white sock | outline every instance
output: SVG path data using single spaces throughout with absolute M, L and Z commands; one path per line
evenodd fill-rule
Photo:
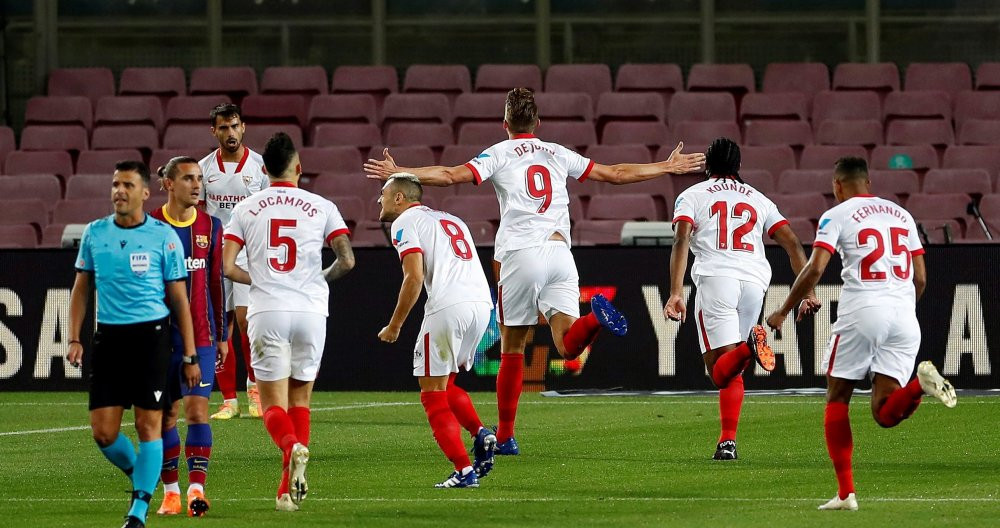
M 189 494 L 193 491 L 198 491 L 204 493 L 204 489 L 203 485 L 196 483 L 190 483 L 187 491 Z
M 252 381 L 248 378 L 247 381 L 247 390 L 249 391 L 251 388 L 256 387 L 256 383 Z
M 473 471 L 473 470 L 472 466 L 465 466 L 467 467 L 463 468 L 461 472 L 462 476 L 463 476 L 467 475 Z
M 164 493 L 171 492 L 179 494 L 180 490 L 179 484 L 177 481 L 172 483 L 164 483 Z
M 224 403 L 230 404 L 233 407 L 238 409 L 238 399 L 224 399 Z

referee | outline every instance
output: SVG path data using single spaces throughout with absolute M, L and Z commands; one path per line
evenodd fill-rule
M 88 224 L 82 237 L 75 267 L 77 272 L 71 295 L 68 361 L 77 366 L 83 361 L 83 350 L 80 334 L 92 283 L 96 286 L 98 304 L 90 373 L 89 411 L 93 436 L 105 457 L 130 477 L 133 485 L 132 502 L 123 528 L 144 527 L 149 502 L 159 478 L 163 454 L 161 426 L 170 350 L 167 299 L 179 325 L 184 347 L 183 377 L 190 388 L 197 385 L 201 376 L 195 345 L 185 282 L 186 272 L 183 247 L 173 229 L 143 212 L 143 204 L 149 196 L 150 171 L 144 163 L 135 160 L 116 163 L 111 195 L 116 213 Z M 124 410 L 134 406 L 139 444 L 138 452 L 120 430 Z

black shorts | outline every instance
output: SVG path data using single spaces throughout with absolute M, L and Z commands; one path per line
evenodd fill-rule
M 169 402 L 166 391 L 170 351 L 169 337 L 170 329 L 167 319 L 124 325 L 99 324 L 93 340 L 93 352 L 91 356 L 89 410 L 105 407 L 122 407 L 128 409 L 134 405 L 139 408 L 151 410 L 163 410 Z

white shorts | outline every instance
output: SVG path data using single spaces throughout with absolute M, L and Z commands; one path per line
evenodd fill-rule
M 319 369 L 325 344 L 326 332 L 326 316 L 309 312 L 266 311 L 253 314 L 248 316 L 249 336 L 251 343 L 251 364 L 258 380 L 267 381 L 276 381 L 288 378 L 293 378 L 300 381 L 315 381 Z
M 414 351 L 413 364 L 413 376 L 443 376 L 459 372 L 459 369 L 470 370 L 474 362 L 476 349 L 490 322 L 492 306 L 485 302 L 466 302 L 450 306 L 425 316 Z
M 234 311 L 237 306 L 244 307 L 249 307 L 249 299 L 250 285 L 232 282 L 230 279 L 224 279 L 224 285 L 226 296 L 226 312 Z
M 699 277 L 696 291 L 694 316 L 699 336 L 699 343 L 702 353 L 746 340 L 750 330 L 759 320 L 765 294 L 765 290 L 759 284 L 727 277 Z
M 869 372 L 886 375 L 897 380 L 901 385 L 905 385 L 911 377 L 921 340 L 920 328 L 913 306 L 877 306 L 863 308 L 839 317 L 832 327 L 830 340 L 822 359 L 822 366 L 828 376 L 850 380 L 862 380 Z
M 579 278 L 572 253 L 564 241 L 550 240 L 542 246 L 517 250 L 507 253 L 500 265 L 500 277 L 498 285 L 498 318 L 500 323 L 509 326 L 525 326 L 537 324 L 539 311 L 548 320 L 557 312 L 578 318 L 580 313 Z

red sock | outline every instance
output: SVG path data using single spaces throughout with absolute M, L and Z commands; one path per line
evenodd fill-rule
M 222 394 L 224 399 L 229 400 L 237 399 L 236 389 L 235 370 L 236 370 L 235 351 L 231 335 L 228 341 L 229 352 L 223 364 L 217 368 L 215 375 L 219 390 Z
M 563 342 L 565 350 L 565 359 L 570 360 L 574 359 L 580 356 L 587 347 L 591 345 L 596 338 L 601 328 L 600 324 L 593 313 L 590 313 L 578 319 L 573 323 L 563 338 Z
M 721 431 L 719 442 L 727 440 L 735 440 L 744 394 L 744 384 L 742 376 L 739 375 L 729 381 L 728 385 L 721 389 L 719 393 L 719 400 Z
M 280 498 L 284 494 L 289 493 L 289 474 L 288 467 L 290 460 L 290 452 L 283 453 L 282 466 L 282 475 L 277 492 L 277 497 Z
M 449 406 L 458 421 L 471 435 L 475 436 L 483 425 L 467 392 L 463 389 L 455 384 L 455 380 L 456 374 L 450 374 L 447 390 L 447 394 Z
M 726 387 L 731 380 L 742 374 L 749 364 L 752 355 L 750 350 L 746 343 L 740 343 L 736 348 L 724 353 L 716 360 L 711 374 L 714 384 L 720 388 Z
M 179 482 L 179 464 L 180 444 L 164 448 L 164 454 L 163 458 L 164 462 L 161 472 L 161 482 L 173 484 Z
M 920 403 L 923 392 L 918 380 L 915 378 L 906 385 L 892 392 L 879 409 L 877 422 L 884 427 L 892 427 L 898 424 L 912 414 Z
M 497 439 L 501 444 L 513 436 L 515 420 L 519 398 L 522 390 L 524 354 L 513 354 L 503 353 L 501 357 L 501 362 L 497 378 L 498 422 Z
M 421 392 L 421 400 L 429 421 L 435 439 L 447 458 L 452 462 L 458 472 L 471 465 L 469 457 L 461 438 L 459 424 L 449 406 L 447 391 Z
M 824 425 L 827 447 L 829 455 L 833 463 L 838 482 L 838 495 L 842 500 L 855 491 L 851 464 L 853 448 L 853 443 L 847 404 L 838 402 L 830 402 L 826 404 Z
M 256 383 L 255 373 L 251 364 L 251 348 L 248 333 L 244 328 L 239 331 L 242 355 L 249 381 L 253 383 Z
M 208 464 L 211 454 L 212 446 L 185 446 L 185 454 L 188 465 L 189 484 L 200 484 L 203 488 L 206 484 Z
M 294 444 L 298 442 L 295 432 L 294 426 L 286 410 L 278 406 L 272 406 L 267 408 L 264 414 L 264 423 L 267 430 L 275 444 L 285 453 L 289 452 Z
M 310 438 L 310 409 L 307 407 L 296 406 L 288 409 L 287 413 L 294 427 L 295 435 L 300 443 L 308 447 Z

